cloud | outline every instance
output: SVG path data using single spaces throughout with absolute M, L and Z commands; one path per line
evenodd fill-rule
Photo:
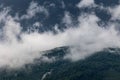
M 64 26 L 70 27 L 72 23 L 72 17 L 71 17 L 69 12 L 66 11 L 64 14 L 64 15 L 62 22 L 66 25 Z
M 87 14 L 83 13 L 81 17 L 80 15 L 78 20 L 79 22 L 79 26 L 78 24 L 79 29 L 77 29 L 77 31 L 73 30 L 76 32 L 79 31 L 78 33 L 81 34 L 83 34 L 83 36 L 78 36 L 81 38 L 77 40 L 80 42 L 76 43 L 79 45 L 72 46 L 70 50 L 71 50 L 70 54 L 66 55 L 65 58 L 65 59 L 67 58 L 68 60 L 68 58 L 72 60 L 72 61 L 76 61 L 82 59 L 84 59 L 89 56 L 95 53 L 96 52 L 100 51 L 106 48 L 112 47 L 113 48 L 120 48 L 120 31 L 119 33 L 120 28 L 119 27 L 120 23 L 115 20 L 119 20 L 120 16 L 120 10 L 119 12 L 120 6 L 120 5 L 117 5 L 113 7 L 107 7 L 99 6 L 95 6 L 102 10 L 104 10 L 108 12 L 111 16 L 111 19 L 106 23 L 109 25 L 104 26 L 96 24 L 98 23 L 96 22 L 100 21 L 98 17 L 94 14 L 90 15 L 92 14 Z M 90 8 L 93 5 L 89 5 Z M 80 6 L 83 7 L 85 6 Z M 78 30 L 80 29 L 80 31 Z
M 10 68 L 19 68 L 25 65 L 26 64 L 32 63 L 34 60 L 35 59 L 42 57 L 42 54 L 44 54 L 39 52 L 47 50 L 57 47 L 64 45 L 63 44 L 63 40 L 59 39 L 60 36 L 55 36 L 53 33 L 49 32 L 48 32 L 41 34 L 37 32 L 30 33 L 24 32 L 23 33 L 19 22 L 16 21 L 14 17 L 13 17 L 8 14 L 8 10 L 3 10 L 5 11 L 0 12 L 1 13 L 6 13 L 6 15 L 2 15 L 2 14 L 0 15 L 1 17 L 0 16 L 1 21 L 3 21 L 5 25 L 3 26 L 2 33 L 3 39 L 1 39 L 0 44 L 0 68 L 6 66 Z M 48 61 L 47 58 L 43 57 L 43 58 L 45 58 L 43 59 Z
M 73 43 L 70 50 L 71 53 L 65 56 L 65 60 L 66 58 L 68 59 L 72 59 L 72 61 L 75 61 L 80 59 L 84 59 L 89 56 L 95 53 L 96 52 L 100 51 L 106 48 L 113 47 L 120 47 L 119 44 L 120 46 L 120 37 L 119 39 L 120 35 L 117 33 L 119 33 L 115 28 L 115 24 L 109 24 L 109 27 L 106 28 L 102 26 L 100 26 L 96 23 L 99 21 L 99 18 L 93 14 L 92 15 L 86 14 L 88 15 L 84 15 L 80 16 L 79 20 L 80 24 L 79 23 L 78 28 L 74 29 L 72 30 L 74 31 L 69 31 L 72 33 L 68 35 L 71 35 L 71 38 L 68 40 L 72 41 L 68 43 Z
M 64 2 L 65 1 L 61 1 L 62 8 L 64 9 L 66 6 Z
M 120 18 L 120 5 L 118 5 L 114 7 L 111 7 L 108 9 L 109 11 L 112 15 L 112 20 L 115 20 Z
M 81 0 L 80 3 L 79 2 L 77 6 L 80 7 L 78 8 L 89 7 L 95 5 L 94 2 L 94 0 Z
M 4 8 L 3 11 L 0 12 L 0 23 L 3 22 L 4 24 L 1 29 L 2 33 L 0 35 L 2 35 L 0 42 L 0 68 L 8 66 L 6 67 L 11 68 L 20 68 L 27 64 L 33 63 L 35 59 L 39 58 L 43 58 L 42 62 L 43 61 L 49 61 L 49 58 L 41 56 L 46 53 L 41 52 L 44 51 L 52 49 L 57 47 L 68 46 L 70 47 L 70 53 L 65 56 L 64 58 L 66 59 L 70 59 L 73 61 L 80 60 L 78 59 L 83 59 L 89 56 L 98 51 L 105 49 L 103 48 L 116 47 L 120 48 L 120 38 L 119 31 L 114 27 L 116 27 L 116 23 L 107 22 L 110 23 L 106 26 L 98 25 L 97 22 L 101 20 L 93 13 L 91 14 L 81 14 L 78 19 L 78 23 L 79 22 L 77 26 L 72 25 L 72 22 L 74 22 L 71 17 L 71 15 L 67 12 L 65 12 L 65 16 L 63 20 L 67 26 L 73 26 L 69 28 L 68 28 L 64 31 L 56 30 L 58 31 L 57 34 L 55 34 L 49 31 L 48 32 L 40 33 L 36 31 L 37 32 L 32 32 L 30 33 L 26 32 L 22 32 L 22 27 L 19 21 L 16 21 L 16 18 L 11 16 L 9 13 L 10 10 L 8 8 Z M 32 5 L 32 6 L 36 6 L 37 4 Z M 33 16 L 33 14 L 30 14 L 30 16 Z M 33 7 L 31 8 L 33 11 Z M 35 11 L 36 11 L 36 7 L 35 7 Z M 51 58 L 50 61 L 52 60 Z
M 31 1 L 29 8 L 27 10 L 27 14 L 21 16 L 21 19 L 29 19 L 33 17 L 38 13 L 44 13 L 47 17 L 49 14 L 49 13 L 47 9 L 43 6 L 39 5 L 38 3 L 33 1 L 32 3 Z

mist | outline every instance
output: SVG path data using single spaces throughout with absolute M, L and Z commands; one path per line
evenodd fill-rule
M 112 47 L 117 48 L 115 47 L 120 48 L 120 38 L 119 31 L 115 29 L 118 24 L 110 22 L 109 23 L 109 24 L 105 26 L 101 25 L 98 25 L 98 21 L 100 21 L 100 20 L 94 13 L 88 14 L 87 13 L 79 15 L 78 20 L 78 25 L 74 26 L 72 23 L 73 21 L 69 13 L 67 12 L 65 12 L 65 17 L 64 17 L 62 22 L 63 22 L 69 27 L 69 26 L 73 26 L 73 27 L 68 28 L 65 30 L 64 31 L 56 30 L 57 33 L 56 34 L 51 31 L 49 31 L 42 33 L 37 32 L 39 31 L 30 32 L 30 33 L 22 31 L 22 27 L 19 21 L 18 20 L 22 18 L 17 16 L 17 17 L 17 21 L 16 17 L 12 17 L 9 13 L 10 9 L 8 8 L 4 8 L 0 13 L 0 23 L 1 23 L 5 24 L 1 26 L 0 39 L 0 68 L 4 67 L 13 68 L 20 68 L 27 64 L 33 63 L 35 59 L 42 57 L 43 54 L 46 54 L 42 52 L 48 50 L 50 50 L 56 48 L 56 47 L 69 46 L 70 48 L 69 54 L 65 55 L 64 58 L 65 59 L 69 59 L 73 61 L 78 61 L 76 60 L 84 59 L 89 56 L 93 54 L 106 48 Z M 31 17 L 23 17 L 26 18 L 32 18 L 32 16 L 35 16 L 35 12 Z M 30 14 L 26 14 L 22 16 L 30 16 Z M 32 2 L 36 7 L 38 5 L 36 4 L 35 4 Z M 50 61 L 45 59 L 44 59 L 43 61 Z M 114 14 L 115 16 L 115 13 L 111 13 L 111 15 Z M 90 4 L 92 3 L 90 2 L 89 2 Z M 37 9 L 36 9 L 37 11 L 39 10 Z M 116 14 L 119 16 L 120 16 L 120 15 Z M 45 11 L 46 13 L 46 8 Z

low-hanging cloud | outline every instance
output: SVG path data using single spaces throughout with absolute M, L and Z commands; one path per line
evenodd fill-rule
M 3 22 L 4 24 L 1 29 L 2 31 L 0 35 L 1 35 L 0 44 L 0 68 L 6 66 L 10 68 L 19 68 L 25 65 L 26 64 L 33 63 L 35 59 L 42 57 L 43 54 L 46 54 L 41 51 L 44 51 L 49 50 L 57 47 L 68 46 L 70 46 L 70 53 L 65 56 L 64 58 L 66 59 L 70 59 L 74 61 L 87 57 L 95 52 L 103 50 L 104 48 L 115 47 L 120 47 L 120 38 L 119 31 L 115 29 L 116 25 L 116 23 L 109 23 L 108 27 L 101 26 L 96 23 L 100 20 L 94 13 L 90 14 L 83 14 L 79 16 L 78 20 L 79 24 L 78 25 L 71 28 L 68 28 L 64 31 L 63 32 L 59 31 L 55 34 L 49 31 L 47 32 L 42 33 L 36 32 L 26 33 L 28 32 L 22 32 L 22 28 L 20 22 L 16 21 L 15 18 L 10 15 L 9 14 L 9 9 L 7 9 L 5 8 L 4 10 L 0 12 L 0 22 Z M 70 14 L 65 12 L 65 16 L 66 16 L 63 20 L 64 24 L 65 22 L 67 26 L 71 26 L 69 25 L 72 24 L 72 20 Z M 3 12 L 4 14 L 4 15 L 2 14 Z
M 78 27 L 78 29 L 77 27 L 74 31 L 73 29 L 73 34 L 71 33 L 73 36 L 70 43 L 72 43 L 72 41 L 75 43 L 71 44 L 75 46 L 71 47 L 71 54 L 69 54 L 66 56 L 64 57 L 66 58 L 70 58 L 71 60 L 71 57 L 73 61 L 80 60 L 78 59 L 83 59 L 98 51 L 100 51 L 106 48 L 113 47 L 120 47 L 119 44 L 120 46 L 120 39 L 119 30 L 118 32 L 115 28 L 115 24 L 109 24 L 109 27 L 105 28 L 107 27 L 100 26 L 96 23 L 99 21 L 99 18 L 94 15 L 88 15 L 87 13 L 87 16 L 84 16 L 84 15 L 79 18 L 80 25 L 79 23 Z

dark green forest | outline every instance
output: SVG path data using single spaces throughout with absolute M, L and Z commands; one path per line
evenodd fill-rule
M 64 47 L 62 48 L 56 49 L 49 51 L 48 52 L 45 56 L 52 57 L 54 57 L 53 56 L 57 58 L 57 60 L 51 63 L 40 63 L 37 59 L 35 64 L 29 64 L 25 66 L 25 68 L 17 70 L 13 70 L 9 71 L 5 69 L 2 69 L 0 72 L 0 80 L 42 80 L 42 78 L 45 73 L 51 71 L 51 74 L 46 75 L 46 76 L 43 80 L 120 80 L 120 60 L 119 49 L 110 48 L 110 50 L 107 49 L 100 52 L 95 53 L 94 55 L 90 56 L 87 58 L 83 60 L 80 60 L 75 62 L 71 62 L 68 60 L 64 60 L 63 57 L 67 52 L 67 49 L 69 49 Z

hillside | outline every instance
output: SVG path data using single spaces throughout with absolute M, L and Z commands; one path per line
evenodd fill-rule
M 38 61 L 34 64 L 32 64 L 26 65 L 26 67 L 22 69 L 18 70 L 6 71 L 8 70 L 2 69 L 0 72 L 0 80 L 119 80 L 120 78 L 120 60 L 119 49 L 109 48 L 111 49 L 106 49 L 100 52 L 98 52 L 91 56 L 83 60 L 80 60 L 76 62 L 71 62 L 68 60 L 63 60 L 63 55 L 65 55 L 68 48 L 64 47 L 60 48 L 57 48 L 47 52 L 49 53 L 44 56 L 54 57 L 53 56 L 58 58 L 57 60 L 51 63 L 41 63 Z

